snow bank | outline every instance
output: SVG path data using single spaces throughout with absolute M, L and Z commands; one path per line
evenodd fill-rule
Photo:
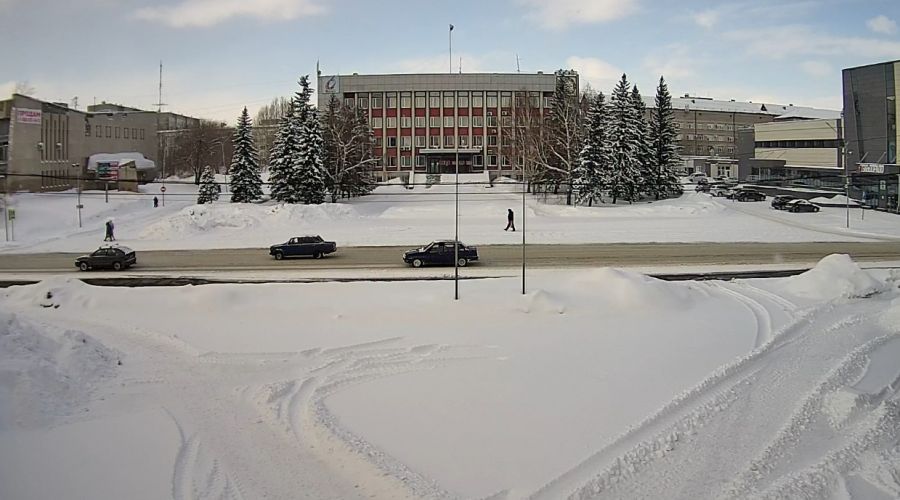
M 60 334 L 44 330 L 18 319 L 15 315 L 5 311 L 0 311 L 0 431 L 16 428 L 30 428 L 54 422 L 57 418 L 72 415 L 91 395 L 101 380 L 114 376 L 120 356 L 117 352 L 107 348 L 82 332 L 66 331 Z
M 221 230 L 239 231 L 247 229 L 265 227 L 276 230 L 284 230 L 305 223 L 318 223 L 357 218 L 358 214 L 352 206 L 344 204 L 292 205 L 285 204 L 269 205 L 214 203 L 188 206 L 171 216 L 148 225 L 139 235 L 139 239 L 173 240 Z
M 694 305 L 697 301 L 708 297 L 708 293 L 690 285 L 660 280 L 640 273 L 614 268 L 599 268 L 586 271 L 573 280 L 572 285 L 583 290 L 582 294 L 595 306 L 604 305 L 620 310 L 677 309 L 685 309 Z
M 846 254 L 833 254 L 824 258 L 812 269 L 802 274 L 785 279 L 784 290 L 799 297 L 817 300 L 829 300 L 839 298 L 849 298 L 866 297 L 884 290 L 885 285 L 867 272 L 863 270 Z
M 844 195 L 836 195 L 832 197 L 818 197 L 808 200 L 812 203 L 820 205 L 830 206 L 837 205 L 842 206 L 846 206 L 848 198 Z M 862 204 L 856 200 L 850 199 L 848 203 L 852 206 L 858 206 Z

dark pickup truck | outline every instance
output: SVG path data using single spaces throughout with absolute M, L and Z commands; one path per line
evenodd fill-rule
M 424 265 L 454 265 L 454 240 L 447 240 L 445 241 L 435 241 L 423 247 L 405 252 L 403 255 L 403 261 L 415 267 L 420 267 Z M 458 256 L 457 264 L 461 267 L 465 266 L 470 262 L 478 260 L 477 248 L 473 246 L 469 246 L 459 243 Z
M 319 258 L 336 251 L 336 243 L 325 241 L 318 235 L 310 236 L 295 237 L 284 243 L 271 246 L 269 252 L 276 260 L 280 260 L 286 257 L 303 256 L 310 256 L 314 258 Z

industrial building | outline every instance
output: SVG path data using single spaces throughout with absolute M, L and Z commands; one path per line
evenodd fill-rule
M 14 93 L 11 98 L 0 102 L 0 175 L 4 176 L 3 188 L 9 192 L 20 191 L 51 191 L 69 189 L 75 186 L 79 178 L 88 180 L 97 179 L 97 171 L 88 169 L 90 158 L 94 155 L 127 153 L 136 159 L 135 152 L 154 164 L 159 158 L 158 131 L 163 130 L 188 128 L 196 125 L 200 120 L 172 113 L 159 113 L 103 103 L 89 107 L 87 111 L 76 110 L 63 103 L 47 102 Z M 158 167 L 150 167 L 151 163 L 136 161 L 139 179 L 144 181 L 153 179 L 158 172 Z

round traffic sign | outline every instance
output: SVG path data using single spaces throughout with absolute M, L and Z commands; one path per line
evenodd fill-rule
M 165 186 L 161 186 L 160 189 L 160 191 L 164 193 L 166 191 L 166 187 Z

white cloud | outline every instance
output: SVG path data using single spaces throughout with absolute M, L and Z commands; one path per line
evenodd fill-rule
M 607 62 L 596 58 L 572 56 L 566 59 L 566 67 L 574 69 L 578 72 L 582 84 L 589 83 L 595 90 L 607 92 L 614 87 L 625 71 Z
M 700 26 L 708 29 L 714 27 L 719 20 L 719 12 L 715 10 L 707 10 L 705 11 L 699 12 L 692 14 L 692 18 L 696 24 Z
M 176 28 L 195 27 L 209 27 L 236 17 L 248 17 L 266 21 L 282 21 L 322 14 L 326 9 L 315 0 L 181 0 L 177 4 L 165 6 L 146 7 L 138 10 L 135 14 L 136 18 L 152 21 L 156 21 Z
M 867 21 L 867 26 L 874 32 L 884 34 L 893 34 L 897 32 L 897 23 L 884 15 L 880 15 Z
M 643 64 L 644 69 L 652 75 L 665 77 L 666 81 L 680 80 L 690 78 L 696 74 L 695 68 L 699 60 L 696 51 L 692 51 L 687 45 L 679 44 L 674 44 L 663 47 L 661 51 L 655 52 L 645 57 Z
M 12 81 L 6 82 L 0 82 L 0 100 L 8 99 L 13 92 L 16 86 L 16 82 Z M 2 6 L 2 3 L 0 3 L 0 6 Z
M 558 0 L 554 1 L 540 0 L 518 0 L 519 4 L 529 10 L 526 17 L 546 29 L 560 30 L 576 24 L 592 24 L 612 21 L 626 17 L 638 11 L 638 0 Z
M 726 38 L 742 43 L 748 53 L 765 58 L 783 59 L 792 56 L 833 56 L 846 55 L 882 59 L 900 58 L 900 42 L 860 37 L 839 36 L 819 31 L 803 25 L 787 25 L 768 28 L 733 31 L 725 34 Z
M 811 61 L 804 61 L 800 66 L 803 71 L 812 76 L 819 77 L 838 76 L 832 66 L 826 62 L 810 60 Z

